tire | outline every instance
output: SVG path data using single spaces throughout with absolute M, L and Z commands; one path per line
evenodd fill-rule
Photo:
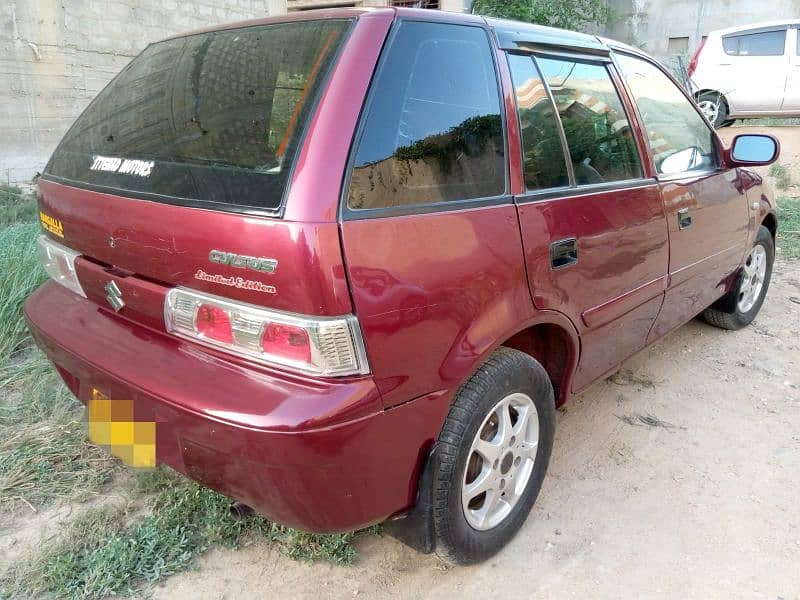
M 439 459 L 433 482 L 433 522 L 436 539 L 436 553 L 449 562 L 464 565 L 483 561 L 498 552 L 517 532 L 527 517 L 539 493 L 548 465 L 552 448 L 555 422 L 554 392 L 547 373 L 539 363 L 528 355 L 513 349 L 500 347 L 459 390 L 448 414 L 438 440 Z M 485 481 L 487 491 L 470 496 L 466 484 L 474 484 Z M 473 443 L 480 443 L 484 455 L 473 448 Z M 495 457 L 491 462 L 484 456 Z M 536 442 L 534 451 L 534 429 Z
M 766 296 L 770 281 L 774 259 L 774 241 L 768 229 L 760 225 L 756 239 L 743 268 L 730 292 L 702 313 L 703 319 L 708 323 L 717 327 L 730 330 L 738 330 L 751 323 L 758 313 Z M 760 286 L 754 287 L 755 280 L 760 281 Z
M 716 128 L 722 127 L 728 119 L 728 105 L 723 95 L 717 92 L 703 92 L 697 98 L 697 103 L 701 110 L 706 116 L 711 124 Z

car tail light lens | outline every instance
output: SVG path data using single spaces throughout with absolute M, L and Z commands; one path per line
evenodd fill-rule
M 688 68 L 688 75 L 691 76 L 693 75 L 697 67 L 700 55 L 701 52 L 706 42 L 706 38 L 703 38 L 694 53 L 690 61 Z
M 40 258 L 45 269 L 50 278 L 81 296 L 86 297 L 77 276 L 75 268 L 75 259 L 79 257 L 80 253 L 72 250 L 53 241 L 42 234 L 38 239 Z
M 179 287 L 168 291 L 165 303 L 165 324 L 167 331 L 180 337 L 218 348 L 261 363 L 286 367 L 298 371 L 321 376 L 338 376 L 370 373 L 358 320 L 352 315 L 337 317 L 311 317 L 267 309 L 184 288 Z

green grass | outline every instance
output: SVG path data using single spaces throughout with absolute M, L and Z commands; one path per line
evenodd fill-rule
M 69 501 L 84 498 L 96 492 L 102 485 L 110 480 L 119 467 L 117 461 L 104 450 L 89 443 L 86 438 L 86 427 L 83 408 L 68 391 L 43 355 L 37 350 L 31 350 L 25 357 L 6 369 L 0 381 L 0 509 L 6 513 L 15 510 L 37 510 L 57 500 Z
M 4 368 L 13 355 L 29 344 L 30 340 L 22 315 L 22 306 L 26 298 L 45 280 L 46 276 L 40 264 L 36 247 L 36 238 L 39 233 L 38 225 L 28 223 L 13 225 L 0 231 L 0 371 Z
M 777 200 L 779 222 L 778 226 L 777 245 L 780 250 L 779 255 L 787 258 L 800 259 L 800 197 L 784 197 Z
M 769 175 L 774 178 L 776 188 L 781 191 L 787 190 L 792 185 L 790 169 L 786 165 L 775 163 L 769 168 Z
M 37 208 L 34 195 L 25 193 L 21 188 L 14 186 L 0 185 L 0 230 L 10 225 L 21 222 L 30 222 L 35 220 L 37 212 Z
M 229 512 L 229 499 L 204 487 L 156 470 L 152 476 L 146 476 L 140 491 L 151 492 L 154 484 L 161 490 L 147 502 L 141 516 L 131 519 L 125 506 L 90 511 L 63 533 L 54 545 L 6 575 L 2 583 L 7 596 L 26 597 L 42 594 L 63 598 L 101 598 L 113 595 L 128 595 L 189 566 L 197 556 L 213 545 L 235 548 L 246 539 L 265 538 L 279 545 L 289 557 L 306 560 L 325 560 L 334 564 L 349 564 L 355 556 L 351 534 L 323 536 L 299 533 L 271 523 L 257 515 L 235 520 Z

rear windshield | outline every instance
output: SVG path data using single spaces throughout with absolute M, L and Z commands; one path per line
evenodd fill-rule
M 170 203 L 233 209 L 257 209 L 278 212 L 303 130 L 316 96 L 350 24 L 347 20 L 320 20 L 267 25 L 204 33 L 168 40 L 150 46 L 136 58 L 99 94 L 64 137 L 46 168 L 43 176 L 87 188 Z

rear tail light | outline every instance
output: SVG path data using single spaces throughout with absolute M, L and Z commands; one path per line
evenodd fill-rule
M 75 267 L 75 260 L 80 254 L 49 239 L 43 234 L 37 239 L 41 261 L 50 278 L 81 296 L 86 297 L 78 279 Z
M 165 324 L 167 331 L 180 337 L 188 339 L 266 364 L 277 365 L 320 376 L 338 376 L 370 373 L 358 320 L 352 315 L 337 317 L 310 317 L 266 309 L 249 304 L 232 301 L 213 295 L 179 287 L 168 291 L 165 303 Z
M 703 38 L 694 53 L 690 61 L 688 68 L 688 75 L 691 77 L 694 73 L 697 67 L 700 55 L 701 52 L 706 42 L 706 38 Z

